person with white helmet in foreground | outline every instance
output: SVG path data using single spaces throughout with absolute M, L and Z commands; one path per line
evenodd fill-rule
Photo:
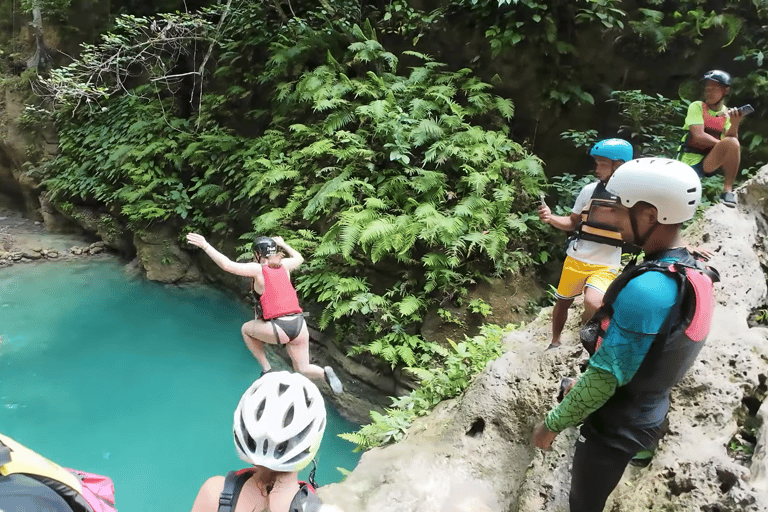
M 560 431 L 582 423 L 573 460 L 570 505 L 571 512 L 602 512 L 608 497 L 619 481 L 627 465 L 635 454 L 652 446 L 659 437 L 670 403 L 670 391 L 692 365 L 708 335 L 714 303 L 712 284 L 719 280 L 717 272 L 690 255 L 681 236 L 681 225 L 693 217 L 701 196 L 701 183 L 695 171 L 688 165 L 667 158 L 642 158 L 628 162 L 617 169 L 607 184 L 606 189 L 616 196 L 613 212 L 623 239 L 642 248 L 647 256 L 642 263 L 628 266 L 607 290 L 603 305 L 582 331 L 580 339 L 591 355 L 588 367 L 559 405 L 534 430 L 532 444 L 547 451 Z
M 602 202 L 613 198 L 606 190 L 605 185 L 618 167 L 633 158 L 633 146 L 623 139 L 613 138 L 599 141 L 591 148 L 590 155 L 595 159 L 595 173 L 598 180 L 585 186 L 580 192 L 569 216 L 555 216 L 544 202 L 537 209 L 541 221 L 563 231 L 575 232 L 569 239 L 563 268 L 555 296 L 557 300 L 552 313 L 552 336 L 549 348 L 558 348 L 561 343 L 560 338 L 568 316 L 568 310 L 577 296 L 584 293 L 584 311 L 581 320 L 588 321 L 599 307 L 606 289 L 619 273 L 623 243 L 620 234 L 605 223 L 601 216 L 603 211 Z
M 242 396 L 234 414 L 234 443 L 240 458 L 253 466 L 242 470 L 229 472 L 227 476 L 213 476 L 202 485 L 194 502 L 192 512 L 314 512 L 327 510 L 307 484 L 299 482 L 297 473 L 312 461 L 321 443 L 326 425 L 326 410 L 322 395 L 316 386 L 301 374 L 283 371 L 267 373 L 252 384 Z

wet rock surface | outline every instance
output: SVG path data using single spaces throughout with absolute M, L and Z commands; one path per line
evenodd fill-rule
M 40 263 L 53 260 L 61 261 L 79 257 L 91 256 L 103 251 L 104 244 L 82 235 L 59 233 L 49 231 L 44 223 L 25 217 L 16 210 L 4 205 L 0 201 L 0 266 L 7 266 L 15 264 L 36 262 Z

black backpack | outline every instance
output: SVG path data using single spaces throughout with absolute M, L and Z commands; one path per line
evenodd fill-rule
M 664 272 L 674 276 L 678 283 L 677 299 L 653 341 L 652 347 L 667 339 L 670 333 L 691 321 L 695 314 L 697 305 L 695 285 L 689 276 L 690 271 L 698 272 L 708 277 L 712 283 L 720 282 L 718 270 L 704 264 L 702 260 L 695 258 L 685 249 L 671 249 L 654 255 L 654 257 L 639 264 L 634 260 L 628 264 L 624 270 L 611 284 L 605 294 L 602 305 L 595 314 L 580 331 L 580 341 L 589 354 L 593 355 L 600 346 L 610 323 L 613 312 L 613 304 L 621 290 L 626 286 L 629 281 L 648 271 Z M 672 262 L 660 260 L 678 257 L 677 261 Z

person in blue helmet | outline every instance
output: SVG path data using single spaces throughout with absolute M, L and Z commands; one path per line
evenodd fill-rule
M 535 427 L 532 439 L 533 446 L 548 450 L 558 434 L 566 428 L 582 424 L 574 453 L 569 501 L 570 512 L 600 512 L 635 454 L 653 445 L 662 433 L 670 405 L 670 392 L 695 361 L 709 334 L 714 306 L 713 284 L 719 280 L 718 273 L 691 254 L 681 236 L 682 224 L 693 217 L 701 197 L 701 181 L 691 167 L 676 160 L 664 158 L 641 158 L 627 163 L 618 169 L 607 184 L 607 190 L 616 196 L 613 215 L 624 240 L 643 249 L 646 260 L 636 265 L 629 264 L 607 291 L 603 305 L 582 332 L 581 339 L 591 356 L 587 368 L 560 404 L 546 415 L 545 421 Z M 600 328 L 599 335 L 587 336 L 595 322 Z
M 720 199 L 723 204 L 732 208 L 736 206 L 735 196 L 732 191 L 734 181 L 739 171 L 740 159 L 740 143 L 738 137 L 738 129 L 743 117 L 738 108 L 726 108 L 724 100 L 730 89 L 731 75 L 721 70 L 710 70 L 704 74 L 701 80 L 704 84 L 704 100 L 692 102 L 688 109 L 684 127 L 686 131 L 678 151 L 678 159 L 692 167 L 701 178 L 713 176 L 722 170 L 724 178 L 724 187 Z
M 584 292 L 584 306 L 583 321 L 589 320 L 600 305 L 605 291 L 619 272 L 623 242 L 619 233 L 601 219 L 605 201 L 613 198 L 606 190 L 605 185 L 616 169 L 625 162 L 633 159 L 633 146 L 623 139 L 613 138 L 599 141 L 592 147 L 590 154 L 595 160 L 595 172 L 598 180 L 584 187 L 579 194 L 569 216 L 553 216 L 550 208 L 542 202 L 538 209 L 540 220 L 560 230 L 576 233 L 569 240 L 565 260 L 556 294 L 556 302 L 552 315 L 552 336 L 549 348 L 560 347 L 561 335 L 568 316 L 568 311 L 575 298 Z

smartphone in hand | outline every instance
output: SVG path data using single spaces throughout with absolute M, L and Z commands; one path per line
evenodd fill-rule
M 750 114 L 754 112 L 754 108 L 749 104 L 744 105 L 738 108 L 739 112 L 742 116 Z

